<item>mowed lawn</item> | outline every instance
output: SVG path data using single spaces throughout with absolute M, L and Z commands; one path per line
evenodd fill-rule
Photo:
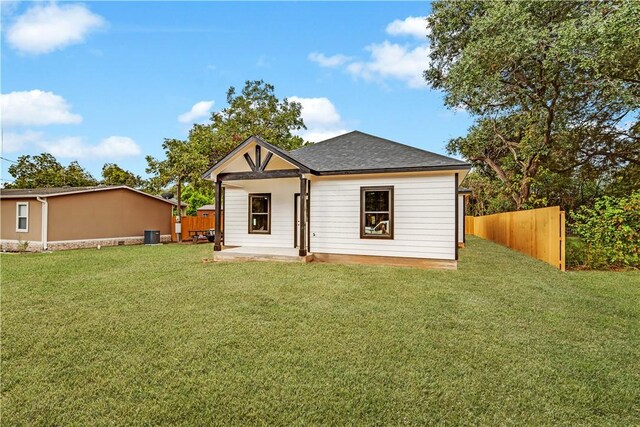
M 180 245 L 120 247 L 29 255 L 2 255 L 1 286 L 2 335 L 1 418 L 2 425 L 203 425 L 207 424 L 334 425 L 464 424 L 471 425 L 640 425 L 640 272 L 560 272 L 544 264 L 481 239 L 469 238 L 457 271 L 427 271 L 418 269 L 320 264 L 299 265 L 272 263 L 203 264 L 200 259 L 209 255 L 210 245 Z

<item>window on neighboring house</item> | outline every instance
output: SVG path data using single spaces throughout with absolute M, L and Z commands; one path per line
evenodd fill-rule
M 270 228 L 271 198 L 271 194 L 249 194 L 249 228 L 248 232 L 251 234 L 270 234 Z
M 361 238 L 368 238 L 393 239 L 394 214 L 393 210 L 394 196 L 394 190 L 392 186 L 387 186 L 383 187 L 361 187 L 361 219 L 360 224 L 361 228 L 360 235 Z
M 16 231 L 21 232 L 28 232 L 28 202 L 23 202 L 21 203 L 17 203 L 17 214 Z

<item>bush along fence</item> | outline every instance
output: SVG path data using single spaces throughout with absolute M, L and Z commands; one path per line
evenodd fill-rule
M 605 196 L 596 200 L 593 207 L 584 206 L 571 215 L 572 227 L 580 238 L 583 245 L 580 260 L 588 268 L 640 268 L 640 190 L 637 190 L 627 197 L 617 197 Z
M 474 217 L 466 216 L 465 221 L 465 229 L 467 233 L 498 243 L 543 261 L 565 272 L 565 213 L 556 206 L 545 208 L 501 213 L 490 215 Z

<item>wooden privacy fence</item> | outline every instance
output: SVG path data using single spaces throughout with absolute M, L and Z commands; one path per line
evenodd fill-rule
M 185 241 L 190 239 L 189 231 L 200 230 L 207 230 L 215 228 L 215 216 L 214 215 L 208 217 L 188 216 L 181 216 L 181 232 L 182 240 Z M 172 241 L 177 241 L 177 237 L 175 231 L 176 216 L 173 216 L 171 226 Z
M 564 271 L 565 267 L 565 213 L 556 206 L 545 208 L 510 212 L 474 217 L 466 216 L 465 221 L 465 232 L 503 245 L 548 263 Z

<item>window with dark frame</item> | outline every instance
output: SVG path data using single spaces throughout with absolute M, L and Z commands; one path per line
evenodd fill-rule
M 393 186 L 387 186 L 383 187 L 361 187 L 361 205 L 360 238 L 387 239 L 393 239 L 393 215 L 393 205 L 394 203 Z
M 270 228 L 271 198 L 271 194 L 249 194 L 249 227 L 248 232 L 251 234 L 270 234 Z

